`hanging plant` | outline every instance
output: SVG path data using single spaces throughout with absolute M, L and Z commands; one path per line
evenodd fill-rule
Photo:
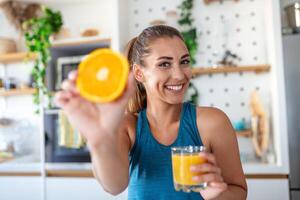
M 32 71 L 32 75 L 34 84 L 33 87 L 37 89 L 34 95 L 34 102 L 36 105 L 40 105 L 42 97 L 48 97 L 50 107 L 51 97 L 52 97 L 45 84 L 46 68 L 50 59 L 50 54 L 49 49 L 51 45 L 50 38 L 51 35 L 58 32 L 61 28 L 63 23 L 61 13 L 58 11 L 56 12 L 42 5 L 42 12 L 41 16 L 32 18 L 24 22 L 23 26 L 25 37 L 26 45 L 29 51 L 38 55 L 38 59 L 35 60 L 34 67 Z
M 195 57 L 198 49 L 198 45 L 197 38 L 198 40 L 197 34 L 197 30 L 195 26 L 193 24 L 194 20 L 192 17 L 192 11 L 194 6 L 193 1 L 194 0 L 183 0 L 181 4 L 178 7 L 180 11 L 180 17 L 178 21 L 178 23 L 182 29 L 181 33 L 183 36 L 186 45 L 190 53 L 191 63 L 193 67 L 196 63 L 196 59 Z M 191 101 L 195 104 L 199 103 L 198 102 L 199 94 L 197 89 L 193 83 L 191 82 L 189 86 L 193 91 L 193 93 L 191 96 Z

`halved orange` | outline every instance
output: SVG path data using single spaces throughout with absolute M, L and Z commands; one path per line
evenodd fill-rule
M 94 51 L 85 57 L 79 66 L 78 72 L 77 85 L 79 92 L 83 97 L 90 101 L 98 103 L 103 103 L 112 101 L 118 98 L 122 93 L 125 88 L 127 82 L 129 71 L 129 66 L 128 62 L 126 58 L 120 54 L 110 49 L 99 49 Z

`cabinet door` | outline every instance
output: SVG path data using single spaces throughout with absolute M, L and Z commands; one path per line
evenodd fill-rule
M 247 200 L 266 200 L 270 199 L 271 200 L 289 200 L 289 190 L 288 179 L 247 179 L 248 191 L 248 195 Z
M 127 199 L 127 191 L 125 191 L 121 194 L 117 196 L 113 196 L 104 191 L 97 181 L 92 178 L 56 178 L 47 178 L 46 183 L 46 190 L 47 200 L 64 200 L 68 199 L 77 200 L 97 200 L 101 199 L 110 200 L 123 200 Z
M 42 185 L 42 179 L 39 177 L 16 177 L 2 176 L 4 177 L 0 177 L 0 199 L 3 200 L 19 200 L 21 199 L 40 200 L 42 196 L 41 197 Z
M 291 200 L 299 200 L 300 198 L 300 191 L 291 191 Z

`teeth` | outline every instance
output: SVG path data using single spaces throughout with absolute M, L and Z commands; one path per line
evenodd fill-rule
M 178 91 L 182 89 L 183 85 L 175 85 L 173 86 L 166 86 L 167 89 L 171 90 Z

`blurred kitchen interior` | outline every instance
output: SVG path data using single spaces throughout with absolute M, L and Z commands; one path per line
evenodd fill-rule
M 293 0 L 112 0 L 26 0 L 12 1 L 0 0 L 0 200 L 28 199 L 32 200 L 87 199 L 104 199 L 109 200 L 126 199 L 126 191 L 117 196 L 111 196 L 102 189 L 93 177 L 88 149 L 79 134 L 69 123 L 62 112 L 53 103 L 45 92 L 43 100 L 39 98 L 36 88 L 38 84 L 35 78 L 44 78 L 50 96 L 60 89 L 60 84 L 71 70 L 76 69 L 83 57 L 94 49 L 109 47 L 122 52 L 125 44 L 147 26 L 158 24 L 170 25 L 179 29 L 190 44 L 190 50 L 194 50 L 193 79 L 185 100 L 201 105 L 220 108 L 228 115 L 236 132 L 239 144 L 240 154 L 248 185 L 248 199 L 252 200 L 279 199 L 300 200 L 300 160 L 297 154 L 300 150 L 300 109 L 298 98 L 300 94 L 299 83 L 300 69 L 300 2 Z M 50 35 L 49 57 L 43 57 L 49 62 L 41 62 L 39 55 L 49 45 L 35 38 L 41 34 Z M 41 21 L 31 21 L 33 26 L 44 20 L 35 36 L 30 38 L 26 33 L 34 30 L 27 22 L 37 15 Z M 25 40 L 36 40 L 29 50 L 26 45 Z M 37 70 L 35 64 L 47 66 L 45 72 Z M 184 12 L 191 12 L 193 20 L 182 17 Z M 37 52 L 27 54 L 31 50 Z

